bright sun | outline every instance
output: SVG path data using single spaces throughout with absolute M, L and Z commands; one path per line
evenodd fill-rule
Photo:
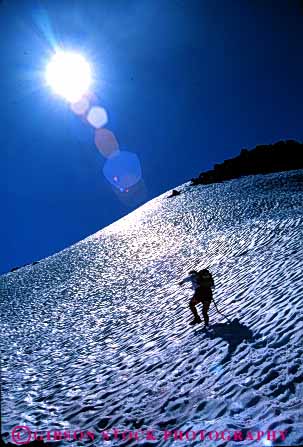
M 91 84 L 91 70 L 89 65 L 83 56 L 77 53 L 60 51 L 54 54 L 46 68 L 46 79 L 47 83 L 53 90 L 57 94 L 61 96 L 71 103 L 74 103 L 80 100 L 83 95 L 88 92 L 88 90 Z

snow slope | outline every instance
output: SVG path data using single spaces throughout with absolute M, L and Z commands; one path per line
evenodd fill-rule
M 75 245 L 34 265 L 0 277 L 2 324 L 2 431 L 4 439 L 11 440 L 9 433 L 15 425 L 26 425 L 39 430 L 80 428 L 98 433 L 106 429 L 154 429 L 156 433 L 166 430 L 240 430 L 247 431 L 288 430 L 287 441 L 272 443 L 278 445 L 303 444 L 303 378 L 302 355 L 303 313 L 302 309 L 303 219 L 303 170 L 275 174 L 252 176 L 207 186 L 182 185 L 182 195 L 171 199 L 165 194 L 151 201 L 122 219 Z M 181 287 L 177 284 L 191 268 L 210 267 L 216 286 L 214 296 L 220 309 L 233 321 L 231 326 L 211 307 L 212 330 L 206 334 L 202 324 L 194 328 L 188 325 L 191 318 L 188 302 L 192 292 L 189 285 Z M 272 445 L 263 438 L 259 441 L 175 441 L 171 439 L 139 442 L 122 440 L 92 443 L 86 445 L 207 446 Z

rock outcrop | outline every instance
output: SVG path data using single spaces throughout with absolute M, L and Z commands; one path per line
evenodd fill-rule
M 192 179 L 192 185 L 216 183 L 244 176 L 258 174 L 262 174 L 299 169 L 303 168 L 303 144 L 294 140 L 289 140 L 285 141 L 280 141 L 271 145 L 258 145 L 253 150 L 242 149 L 240 155 L 231 159 L 227 159 L 222 163 L 214 165 L 214 169 L 201 173 L 198 177 Z

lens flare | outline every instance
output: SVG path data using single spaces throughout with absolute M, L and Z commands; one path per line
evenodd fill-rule
M 90 106 L 89 99 L 85 96 L 83 96 L 80 100 L 71 104 L 71 108 L 74 113 L 78 115 L 85 115 Z
M 109 158 L 119 150 L 119 145 L 117 140 L 114 134 L 109 130 L 105 128 L 100 128 L 95 131 L 95 143 L 97 147 L 100 152 L 104 157 Z
M 121 203 L 128 207 L 132 208 L 138 206 L 143 203 L 147 200 L 147 190 L 145 185 L 142 179 L 134 185 L 127 188 L 119 188 L 112 186 L 112 189 Z
M 45 75 L 47 84 L 51 87 L 54 92 L 67 100 L 68 102 L 73 103 L 80 101 L 83 96 L 87 93 L 91 83 L 91 70 L 89 65 L 83 56 L 77 53 L 60 51 L 55 53 L 47 66 Z
M 87 115 L 87 121 L 94 127 L 98 129 L 107 124 L 108 119 L 106 110 L 104 108 L 97 106 L 93 106 L 95 107 L 92 107 Z
M 135 185 L 141 180 L 142 174 L 140 161 L 138 157 L 135 153 L 126 151 L 118 151 L 111 156 L 105 163 L 103 168 L 103 172 L 107 180 L 121 192 L 125 192 L 125 190 Z

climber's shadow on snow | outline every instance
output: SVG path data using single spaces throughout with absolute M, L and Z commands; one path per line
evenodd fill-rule
M 253 333 L 251 329 L 246 326 L 237 319 L 234 319 L 233 321 L 226 323 L 216 323 L 212 325 L 210 330 L 203 331 L 205 337 L 212 339 L 220 338 L 228 343 L 228 351 L 225 357 L 221 363 L 225 363 L 229 361 L 238 346 L 244 341 L 251 343 L 255 341 L 257 337 Z

